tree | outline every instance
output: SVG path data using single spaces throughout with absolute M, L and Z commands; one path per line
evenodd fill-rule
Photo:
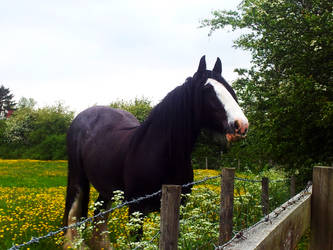
M 21 143 L 26 144 L 27 139 L 27 135 L 34 129 L 33 123 L 36 118 L 36 113 L 34 108 L 36 103 L 35 99 L 22 97 L 19 101 L 17 105 L 16 111 L 11 117 L 11 119 L 4 120 L 4 128 L 2 132 L 2 138 L 5 142 L 10 143 Z
M 35 108 L 35 107 L 37 103 L 33 98 L 29 98 L 21 97 L 21 98 L 17 104 L 17 109 L 29 108 L 31 109 Z
M 238 69 L 240 77 L 233 85 L 244 106 L 251 125 L 251 130 L 247 142 L 247 147 L 242 150 L 251 154 L 258 159 L 271 160 L 292 169 L 303 167 L 309 171 L 314 163 L 328 164 L 332 163 L 333 141 L 333 29 L 332 1 L 324 0 L 296 0 L 282 1 L 260 0 L 244 0 L 239 6 L 237 11 L 214 11 L 212 19 L 207 19 L 202 22 L 202 26 L 211 28 L 211 33 L 230 25 L 234 29 L 244 29 L 246 33 L 238 38 L 235 42 L 234 46 L 252 52 L 252 68 L 248 70 Z M 232 150 L 236 154 L 237 147 Z
M 30 132 L 34 130 L 34 126 L 33 124 L 36 118 L 36 114 L 35 110 L 26 108 L 24 109 L 20 109 L 15 112 L 10 118 L 5 121 L 6 126 L 4 132 L 3 131 L 5 141 L 11 144 L 27 144 L 27 138 Z
M 227 150 L 227 142 L 225 136 L 205 129 L 203 129 L 200 134 L 195 144 L 194 150 L 192 153 L 192 165 L 194 169 L 201 169 L 205 168 L 207 162 L 209 169 L 220 169 L 221 165 L 221 157 Z
M 13 110 L 16 104 L 12 99 L 14 98 L 13 94 L 11 94 L 9 89 L 4 87 L 2 84 L 0 87 L 0 118 L 5 118 L 7 114 L 10 110 Z
M 0 125 L 3 130 L 0 134 L 0 156 L 6 158 L 27 158 L 48 160 L 63 159 L 67 159 L 66 146 L 66 136 L 67 130 L 73 118 L 73 112 L 69 111 L 63 104 L 59 103 L 58 104 L 37 109 L 34 107 L 36 103 L 32 98 L 28 99 L 24 98 L 19 101 L 18 108 L 10 118 L 3 121 Z
M 147 118 L 151 110 L 152 110 L 151 101 L 144 97 L 140 98 L 134 98 L 136 99 L 130 101 L 126 101 L 122 100 L 113 102 L 109 105 L 113 108 L 117 108 L 120 109 L 125 110 L 133 114 L 139 121 L 141 123 Z
M 33 128 L 30 132 L 27 137 L 26 136 L 28 145 L 31 145 L 26 152 L 34 158 L 42 159 L 46 160 L 65 159 L 67 158 L 66 143 L 66 138 L 67 130 L 70 125 L 73 118 L 73 112 L 68 110 L 62 103 L 58 103 L 52 106 L 47 106 L 39 109 L 35 111 L 35 118 L 33 124 L 32 123 Z

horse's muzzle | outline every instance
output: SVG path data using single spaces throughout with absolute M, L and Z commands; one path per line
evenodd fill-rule
M 237 120 L 235 120 L 234 124 L 231 125 L 231 132 L 226 134 L 226 137 L 229 142 L 237 141 L 246 137 L 246 133 L 247 135 L 249 125 L 247 121 Z

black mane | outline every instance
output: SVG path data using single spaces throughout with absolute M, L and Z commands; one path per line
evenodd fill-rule
M 135 152 L 135 148 L 145 136 L 148 130 L 158 139 L 162 134 L 164 138 L 168 138 L 168 158 L 174 160 L 186 160 L 186 157 L 189 156 L 192 150 L 194 142 L 200 130 L 200 125 L 202 98 L 202 87 L 204 83 L 194 79 L 197 77 L 190 77 L 186 79 L 185 83 L 177 87 L 167 94 L 167 95 L 160 103 L 155 106 L 147 118 L 136 131 L 131 142 L 131 152 Z

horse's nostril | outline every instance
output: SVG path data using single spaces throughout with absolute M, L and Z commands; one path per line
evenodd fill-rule
M 246 135 L 248 131 L 248 128 L 245 128 L 244 133 L 244 135 Z
M 240 127 L 240 125 L 238 121 L 237 120 L 234 122 L 234 126 L 237 131 Z

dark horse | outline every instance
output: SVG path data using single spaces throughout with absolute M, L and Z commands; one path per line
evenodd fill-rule
M 191 153 L 197 137 L 203 127 L 226 135 L 229 142 L 246 136 L 248 128 L 248 121 L 239 106 L 234 91 L 221 75 L 222 67 L 220 59 L 218 58 L 212 71 L 206 69 L 205 57 L 203 56 L 200 61 L 197 72 L 186 80 L 185 83 L 171 91 L 159 104 L 154 107 L 149 116 L 141 125 L 131 113 L 122 110 L 98 106 L 90 108 L 80 113 L 74 120 L 69 129 L 67 138 L 68 154 L 68 181 L 66 203 L 64 218 L 65 225 L 71 225 L 77 219 L 87 216 L 90 182 L 99 193 L 98 201 L 103 201 L 103 209 L 109 208 L 114 190 L 123 190 L 125 194 L 125 199 L 129 200 L 149 194 L 161 189 L 162 184 L 184 184 L 193 181 L 193 172 L 191 164 Z M 145 214 L 150 211 L 158 210 L 160 206 L 160 197 L 150 199 L 129 207 L 130 212 L 139 211 Z M 97 248 L 101 247 L 108 248 L 108 241 L 107 237 L 98 236 L 98 232 L 95 236 L 96 240 L 94 244 Z M 69 242 L 76 236 L 74 230 L 68 230 L 66 236 Z M 99 231 L 106 229 L 106 224 L 101 225 Z M 189 187 L 182 192 L 191 192 Z M 104 220 L 108 220 L 105 215 Z

